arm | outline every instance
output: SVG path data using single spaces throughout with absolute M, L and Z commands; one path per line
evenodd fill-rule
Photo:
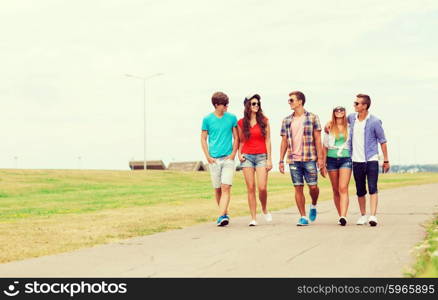
M 388 172 L 390 168 L 389 159 L 388 159 L 387 142 L 381 144 L 381 146 L 382 152 L 384 157 L 383 170 L 384 173 Z
M 321 138 L 321 131 L 319 130 L 315 130 L 313 131 L 313 135 L 315 142 L 315 144 L 318 158 L 317 165 L 318 163 L 318 167 L 321 171 L 324 167 L 325 169 L 324 163 L 324 159 Z M 323 174 L 323 172 L 320 173 L 325 177 Z
M 245 158 L 243 157 L 242 150 L 244 142 L 244 137 L 242 129 L 238 126 L 239 145 L 238 150 L 238 157 L 241 162 L 245 161 Z
M 233 138 L 233 148 L 232 152 L 230 156 L 228 156 L 228 159 L 233 160 L 235 159 L 235 156 L 237 152 L 239 145 L 239 139 L 238 135 L 237 126 L 236 126 L 232 128 Z
M 267 164 L 266 168 L 268 172 L 269 171 L 272 169 L 271 148 L 271 143 L 270 132 L 270 128 L 269 121 L 267 121 L 266 131 L 266 135 L 265 140 L 267 151 Z
M 282 174 L 284 174 L 284 157 L 286 153 L 287 149 L 287 136 L 283 135 L 282 138 L 280 149 L 280 158 L 279 169 Z
M 201 136 L 201 143 L 202 149 L 207 160 L 209 164 L 215 163 L 217 161 L 209 155 L 207 142 L 208 132 L 209 131 L 203 130 L 202 129 Z

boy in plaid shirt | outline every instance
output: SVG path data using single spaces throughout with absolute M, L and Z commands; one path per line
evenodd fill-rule
M 295 91 L 290 93 L 288 102 L 291 108 L 294 112 L 283 120 L 281 131 L 282 140 L 280 150 L 280 159 L 279 166 L 280 172 L 284 174 L 284 157 L 287 150 L 287 159 L 293 184 L 295 189 L 295 198 L 299 212 L 301 216 L 296 224 L 299 226 L 305 226 L 309 224 L 309 218 L 312 222 L 316 219 L 317 213 L 316 206 L 319 194 L 319 189 L 317 185 L 317 179 L 318 167 L 321 171 L 321 173 L 325 178 L 325 171 L 321 139 L 321 127 L 318 116 L 303 109 L 305 102 L 305 95 L 301 92 Z M 304 178 L 308 185 L 312 202 L 308 220 L 305 209 L 304 182 Z

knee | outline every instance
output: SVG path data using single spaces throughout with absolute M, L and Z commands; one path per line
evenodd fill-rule
M 339 193 L 342 194 L 347 194 L 348 192 L 348 187 L 346 186 L 340 186 L 339 189 Z
M 232 186 L 228 185 L 223 184 L 221 187 L 221 192 L 225 192 L 226 193 L 230 191 L 231 187 Z
M 265 187 L 259 187 L 258 190 L 260 194 L 264 194 L 267 193 L 267 188 Z
M 309 185 L 309 190 L 312 192 L 318 191 L 319 190 L 317 185 Z
M 247 188 L 248 193 L 255 193 L 255 185 L 248 185 Z

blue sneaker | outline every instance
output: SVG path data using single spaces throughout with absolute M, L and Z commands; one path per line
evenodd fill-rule
M 217 219 L 217 226 L 224 226 L 228 225 L 229 221 L 229 218 L 225 215 L 221 216 Z
M 312 208 L 312 207 L 310 208 L 309 217 L 310 221 L 313 222 L 316 220 L 317 215 L 317 211 L 316 207 Z
M 307 217 L 300 217 L 300 218 L 297 223 L 297 226 L 307 226 L 309 225 L 309 221 L 308 221 Z

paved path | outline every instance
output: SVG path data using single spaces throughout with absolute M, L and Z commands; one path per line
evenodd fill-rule
M 273 213 L 274 221 L 267 225 L 260 216 L 258 227 L 248 227 L 248 217 L 232 218 L 229 226 L 220 229 L 211 223 L 199 225 L 184 229 L 135 238 L 116 243 L 84 249 L 68 253 L 9 263 L 0 265 L 0 277 L 398 277 L 403 276 L 404 268 L 413 263 L 412 248 L 424 238 L 425 231 L 421 224 L 432 218 L 434 212 L 438 212 L 438 184 L 407 187 L 382 191 L 380 195 L 379 212 L 379 226 L 375 227 L 354 225 L 358 215 L 358 205 L 355 197 L 351 197 L 349 223 L 346 227 L 336 225 L 337 217 L 333 203 L 329 201 L 319 203 L 319 213 L 317 221 L 308 227 L 295 227 L 297 216 L 296 207 Z

